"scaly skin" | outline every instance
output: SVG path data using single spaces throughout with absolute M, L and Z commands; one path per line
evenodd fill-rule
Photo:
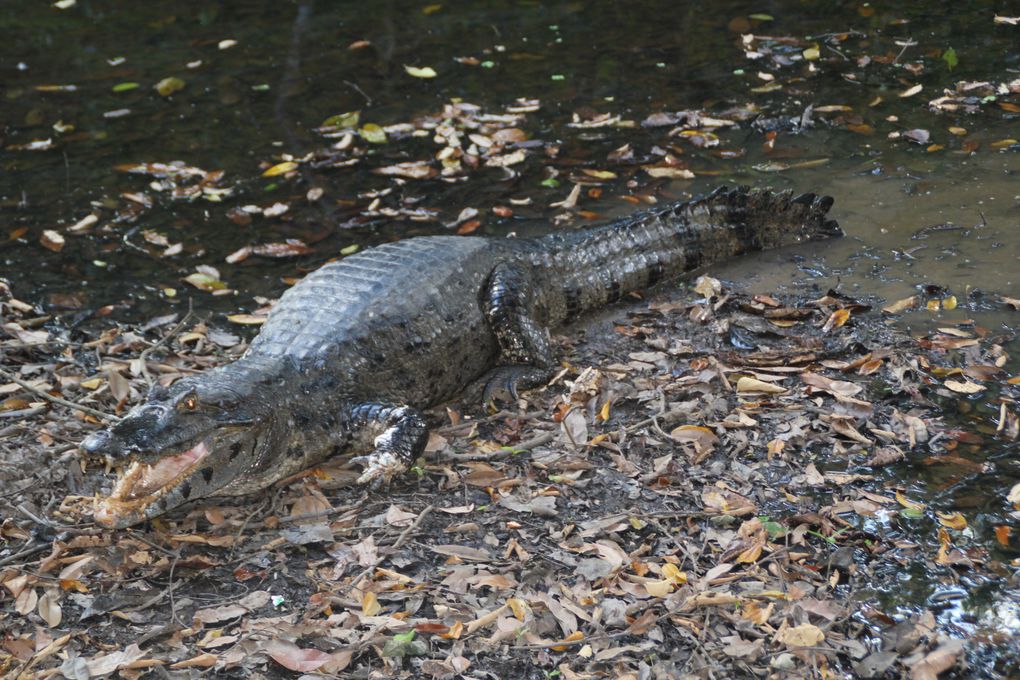
M 94 518 L 107 527 L 125 527 L 159 515 L 186 502 L 215 495 L 239 495 L 257 491 L 343 451 L 363 451 L 361 483 L 378 483 L 404 471 L 424 449 L 428 433 L 420 410 L 450 399 L 481 378 L 487 399 L 545 382 L 556 364 L 548 340 L 548 329 L 642 289 L 696 268 L 749 251 L 842 235 L 836 223 L 825 218 L 832 199 L 722 188 L 703 199 L 642 212 L 600 227 L 527 240 L 445 236 L 415 238 L 363 251 L 315 271 L 283 295 L 245 355 L 238 361 L 158 389 L 111 429 L 92 434 L 81 446 L 88 453 L 135 461 L 110 497 L 100 500 Z

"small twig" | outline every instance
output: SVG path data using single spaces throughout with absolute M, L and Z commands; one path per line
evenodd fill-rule
M 143 376 L 146 381 L 148 388 L 152 389 L 153 381 L 147 367 L 147 359 L 149 354 L 164 344 L 178 333 L 193 316 L 192 302 L 192 298 L 189 297 L 188 310 L 185 316 L 169 331 L 165 334 L 156 342 L 148 347 L 139 354 L 140 368 Z
M 41 413 L 45 411 L 45 407 L 39 407 L 0 412 L 0 419 L 15 418 L 27 418 Z
M 62 398 L 54 396 L 20 379 L 13 374 L 0 367 L 0 376 L 17 384 L 24 389 L 48 401 L 73 409 L 81 411 L 102 419 L 110 420 L 117 422 L 120 418 Z
M 371 105 L 373 101 L 371 97 L 366 93 L 356 83 L 346 80 L 342 81 L 363 96 L 365 98 L 368 105 Z
M 438 460 L 447 460 L 455 462 L 480 462 L 498 460 L 511 457 L 523 451 L 527 451 L 554 440 L 559 430 L 549 430 L 526 441 L 491 452 L 474 454 L 447 454 L 439 456 Z
M 396 541 L 387 553 L 388 554 L 378 556 L 376 560 L 356 576 L 350 583 L 345 586 L 344 590 L 347 591 L 353 590 L 363 579 L 369 575 L 390 555 L 397 551 L 407 539 L 421 524 L 426 517 L 431 513 L 435 506 L 429 505 L 421 511 L 415 521 L 404 530 L 398 537 Z
M 0 567 L 6 566 L 8 564 L 16 562 L 20 559 L 28 557 L 44 551 L 50 546 L 46 543 L 38 543 L 40 544 L 26 546 L 18 552 L 4 558 L 0 559 Z

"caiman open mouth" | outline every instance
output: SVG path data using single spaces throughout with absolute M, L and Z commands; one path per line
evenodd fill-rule
M 120 521 L 128 516 L 135 515 L 176 487 L 195 470 L 198 466 L 210 453 L 207 439 L 179 454 L 164 457 L 152 464 L 147 464 L 137 460 L 133 461 L 123 473 L 112 492 L 109 496 L 100 500 L 99 505 L 94 514 L 94 520 L 105 526 L 117 526 Z

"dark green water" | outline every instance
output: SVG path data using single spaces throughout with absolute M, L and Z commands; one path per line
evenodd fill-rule
M 113 318 L 140 321 L 187 303 L 224 326 L 223 314 L 257 309 L 257 296 L 276 297 L 292 278 L 341 252 L 413 234 L 444 233 L 465 207 L 479 210 L 479 234 L 547 232 L 581 169 L 614 171 L 597 200 L 584 193 L 578 207 L 605 218 L 635 209 L 620 196 L 681 198 L 726 182 L 830 193 L 849 239 L 821 250 L 749 257 L 712 273 L 764 291 L 811 282 L 857 295 L 902 299 L 927 283 L 946 287 L 962 301 L 953 312 L 908 314 L 902 322 L 918 332 L 971 318 L 1009 340 L 1018 314 L 996 303 L 995 292 L 1019 297 L 1020 209 L 1019 98 L 1014 94 L 978 95 L 975 112 L 935 112 L 926 104 L 959 81 L 1008 83 L 1020 77 L 1020 27 L 994 23 L 994 14 L 1011 15 L 1007 3 L 638 2 L 634 3 L 441 2 L 169 2 L 123 3 L 80 0 L 64 11 L 40 2 L 6 2 L 0 10 L 0 147 L 0 273 L 17 296 L 72 324 L 111 304 Z M 971 523 L 972 541 L 1000 563 L 1001 580 L 908 570 L 883 586 L 883 603 L 905 611 L 941 599 L 945 618 L 963 629 L 1020 630 L 1014 589 L 1003 587 L 1020 547 L 1005 495 L 1020 476 L 1015 450 L 986 433 L 968 456 L 989 466 L 985 473 L 945 472 L 916 462 L 885 473 L 910 477 L 914 494 L 941 511 L 962 511 Z M 327 169 L 304 163 L 294 178 L 264 178 L 261 173 L 287 153 L 298 159 L 336 143 L 315 131 L 329 116 L 360 109 L 361 124 L 396 125 L 438 112 L 454 98 L 500 114 L 520 98 L 541 102 L 519 125 L 534 144 L 514 172 L 482 167 L 445 182 L 439 178 L 398 183 L 368 171 L 402 161 L 433 160 L 440 147 L 428 135 L 368 145 L 356 166 Z M 651 114 L 696 109 L 727 119 L 800 115 L 808 104 L 829 109 L 798 135 L 783 128 L 773 143 L 748 121 L 718 131 L 719 145 L 701 148 L 664 128 L 640 125 Z M 221 201 L 177 199 L 149 187 L 152 178 L 115 171 L 115 165 L 177 161 L 224 175 L 217 185 L 233 189 Z M 288 260 L 253 257 L 232 265 L 223 260 L 238 247 L 300 237 L 312 252 Z M 181 282 L 199 264 L 215 265 L 236 295 L 213 297 Z M 697 176 L 690 181 L 651 179 L 639 166 L 659 160 L 671 152 Z M 930 544 L 936 526 L 892 518 L 874 529 Z M 288 204 L 284 219 L 257 218 L 244 227 L 226 218 L 231 208 Z M 437 219 L 421 222 L 365 214 L 378 191 L 382 208 L 430 208 Z M 954 417 L 967 429 L 995 427 L 991 397 Z M 607 113 L 635 124 L 583 129 L 569 124 Z M 146 231 L 183 245 L 179 254 L 163 258 Z M 40 245 L 44 229 L 63 233 L 67 244 L 57 253 Z M 183 80 L 184 89 L 164 97 L 153 86 L 168 76 Z M 91 213 L 99 218 L 89 234 L 72 235 L 66 229 Z M 638 161 L 612 164 L 606 156 L 628 143 Z M 996 544 L 991 530 L 1004 523 L 1014 527 L 1009 547 Z M 493 215 L 491 207 L 531 198 L 510 217 Z M 433 67 L 435 78 L 412 78 L 404 66 Z M 146 194 L 152 206 L 142 210 L 124 194 Z M 926 130 L 924 144 L 904 140 L 904 131 Z M 949 223 L 961 228 L 920 235 L 919 230 Z M 742 33 L 770 37 L 742 43 Z M 817 59 L 804 56 L 816 44 Z

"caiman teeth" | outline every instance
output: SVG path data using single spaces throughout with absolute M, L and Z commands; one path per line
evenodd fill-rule
M 152 464 L 147 464 L 137 460 L 133 461 L 124 472 L 109 497 L 101 500 L 99 508 L 95 511 L 95 518 L 99 523 L 112 526 L 122 515 L 143 509 L 174 488 L 190 474 L 210 452 L 206 440 L 179 454 L 164 457 Z

